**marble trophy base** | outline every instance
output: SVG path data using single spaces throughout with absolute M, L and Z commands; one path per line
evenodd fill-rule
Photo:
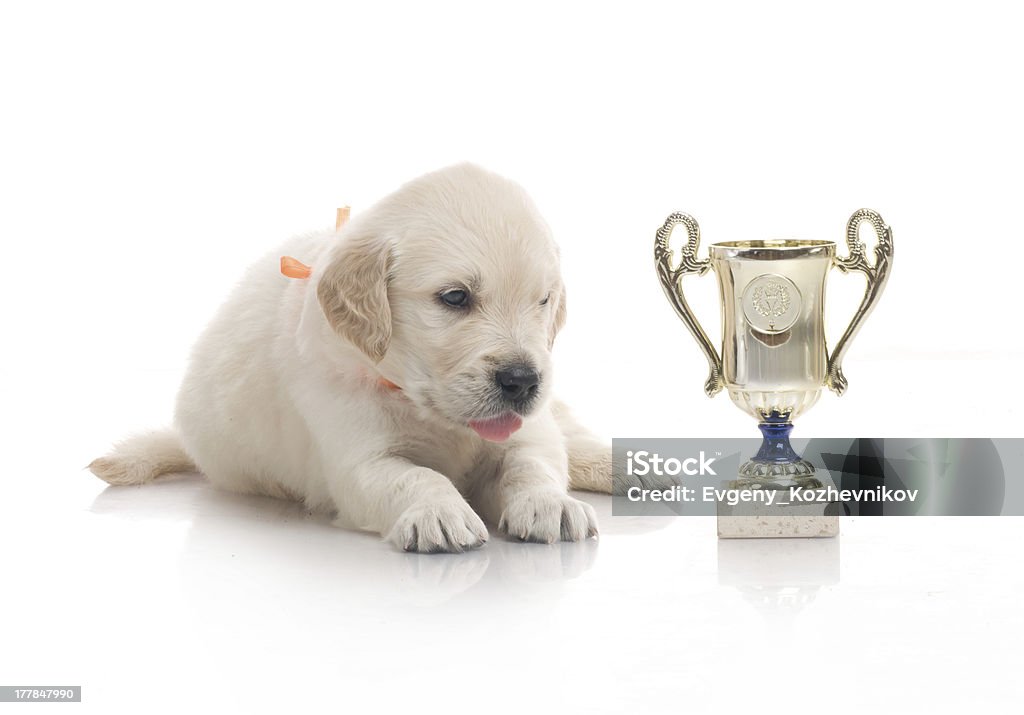
M 775 499 L 770 505 L 763 500 L 754 500 L 731 505 L 726 501 L 717 501 L 717 527 L 719 539 L 755 538 L 809 538 L 832 537 L 838 536 L 841 502 L 806 502 L 791 501 L 793 488 L 804 494 L 823 488 L 835 488 L 835 482 L 826 470 L 817 470 L 812 478 L 776 478 L 760 479 L 742 476 L 737 479 L 723 482 L 721 488 L 746 492 L 765 490 L 775 490 Z

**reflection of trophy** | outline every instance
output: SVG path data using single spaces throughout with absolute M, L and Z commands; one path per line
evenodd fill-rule
M 777 240 L 725 242 L 711 245 L 708 259 L 697 259 L 700 237 L 698 223 L 687 214 L 673 213 L 656 235 L 655 258 L 659 279 L 670 303 L 696 339 L 711 365 L 704 392 L 712 397 L 724 386 L 735 404 L 758 420 L 763 439 L 759 453 L 740 467 L 740 478 L 733 486 L 754 488 L 821 487 L 813 466 L 794 452 L 789 441 L 793 420 L 816 402 L 823 385 L 841 395 L 847 384 L 841 368 L 842 359 L 854 335 L 876 303 L 886 283 L 893 258 L 892 232 L 876 212 L 863 208 L 852 215 L 847 226 L 848 257 L 839 257 L 834 242 L 817 240 Z M 824 329 L 824 297 L 827 274 L 834 264 L 843 272 L 860 271 L 867 276 L 866 291 L 855 316 L 829 356 Z M 683 296 L 682 277 L 691 274 L 702 275 L 713 268 L 718 278 L 722 311 L 722 352 L 717 352 Z M 674 228 L 681 223 L 689 234 L 676 266 L 668 241 Z M 858 231 L 864 220 L 872 223 L 878 239 L 871 262 Z

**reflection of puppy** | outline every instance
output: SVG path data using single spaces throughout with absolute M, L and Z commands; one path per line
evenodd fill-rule
M 289 281 L 278 274 L 277 253 L 255 264 L 199 340 L 178 398 L 175 430 L 132 437 L 89 466 L 96 475 L 113 484 L 139 484 L 167 472 L 197 468 L 221 488 L 303 500 L 311 508 L 336 512 L 340 523 L 381 533 L 398 546 L 411 551 L 459 551 L 481 545 L 488 536 L 483 521 L 465 500 L 511 536 L 534 541 L 581 540 L 597 533 L 593 508 L 565 494 L 568 486 L 610 492 L 610 450 L 571 420 L 565 408 L 551 399 L 550 347 L 565 318 L 565 294 L 549 229 L 524 191 L 516 184 L 472 166 L 462 164 L 410 182 L 341 229 L 292 239 L 281 251 L 314 263 L 309 280 Z

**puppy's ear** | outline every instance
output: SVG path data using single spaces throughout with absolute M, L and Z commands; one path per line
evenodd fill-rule
M 376 363 L 384 357 L 390 342 L 392 327 L 391 313 L 387 293 L 388 274 L 391 261 L 391 252 L 386 242 L 375 236 L 353 235 L 336 251 L 320 278 L 317 287 L 317 297 L 328 322 L 337 333 L 351 342 Z
M 553 307 L 554 313 L 549 332 L 549 349 L 552 347 L 556 336 L 563 326 L 566 320 L 567 311 L 566 304 L 566 292 L 564 284 L 560 281 L 556 296 L 553 297 L 557 304 Z

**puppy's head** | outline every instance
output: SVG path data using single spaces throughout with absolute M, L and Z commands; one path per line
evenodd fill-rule
M 424 416 L 472 428 L 484 439 L 504 441 L 549 397 L 551 379 L 550 348 L 565 319 L 565 295 L 558 264 L 558 254 L 549 229 L 524 191 L 512 182 L 467 164 L 433 173 L 411 182 L 353 221 L 318 282 L 317 295 L 330 326 L 374 362 L 383 376 L 399 385 Z

